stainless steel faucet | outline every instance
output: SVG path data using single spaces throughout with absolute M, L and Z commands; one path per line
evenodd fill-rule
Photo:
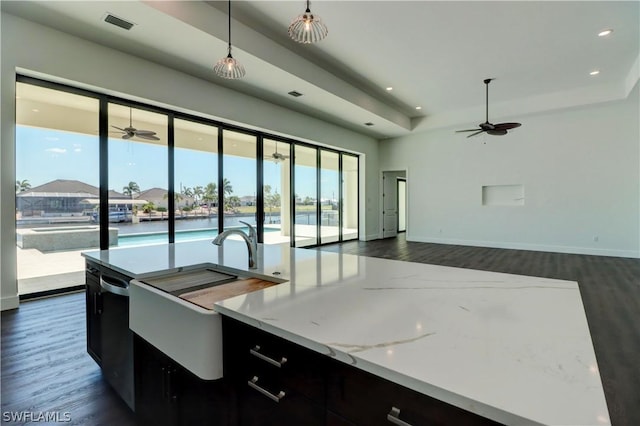
M 245 234 L 243 231 L 236 229 L 227 230 L 217 235 L 215 239 L 211 242 L 214 244 L 220 246 L 229 235 L 240 235 L 244 240 L 248 249 L 248 261 L 249 269 L 257 269 L 257 233 L 254 227 L 248 223 L 241 221 L 239 221 L 247 226 L 249 230 L 249 235 Z

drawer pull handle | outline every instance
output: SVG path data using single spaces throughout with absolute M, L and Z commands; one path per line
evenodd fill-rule
M 284 391 L 280 391 L 277 395 L 274 395 L 268 391 L 262 388 L 256 384 L 259 379 L 256 375 L 252 379 L 247 382 L 250 387 L 256 390 L 265 396 L 276 402 L 280 402 L 281 399 L 285 396 L 285 392 Z
M 387 416 L 387 420 L 392 423 L 399 426 L 411 426 L 409 423 L 405 422 L 399 418 L 400 413 L 400 409 L 396 408 L 397 407 L 392 407 L 390 412 Z
M 281 368 L 283 364 L 287 362 L 287 358 L 283 357 L 281 359 L 279 362 L 262 354 L 258 352 L 260 350 L 260 346 L 256 345 L 254 348 L 249 350 L 250 354 L 277 367 Z

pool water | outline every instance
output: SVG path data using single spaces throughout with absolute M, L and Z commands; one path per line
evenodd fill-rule
M 159 244 L 168 242 L 168 236 L 167 232 L 155 232 L 153 233 L 149 233 L 127 234 L 118 236 L 118 247 L 135 246 L 140 245 Z M 175 233 L 175 241 L 179 242 L 195 240 L 209 239 L 213 240 L 218 234 L 218 229 L 207 228 L 209 229 L 182 230 Z M 232 229 L 239 229 L 248 234 L 248 227 L 235 227 Z M 264 233 L 278 231 L 277 229 L 264 228 Z

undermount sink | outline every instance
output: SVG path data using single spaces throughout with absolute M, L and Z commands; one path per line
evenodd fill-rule
M 206 380 L 215 380 L 223 377 L 222 351 L 222 329 L 220 315 L 212 309 L 215 302 L 261 289 L 282 282 L 268 277 L 243 277 L 228 271 L 221 271 L 214 267 L 207 266 L 170 273 L 152 278 L 132 280 L 129 287 L 130 299 L 129 327 L 134 332 L 199 377 Z

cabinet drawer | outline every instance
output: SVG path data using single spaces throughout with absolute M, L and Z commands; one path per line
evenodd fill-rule
M 243 372 L 241 380 L 245 380 L 247 374 L 257 375 L 293 390 L 304 396 L 320 403 L 324 403 L 325 369 L 324 356 L 252 327 L 227 318 L 223 318 L 223 328 L 225 359 L 225 375 L 237 376 L 237 372 Z M 230 371 L 226 368 L 230 367 L 226 360 L 230 360 L 234 368 Z
M 280 383 L 276 380 L 265 379 L 264 377 L 253 376 L 247 378 L 244 384 L 240 384 L 240 402 L 238 408 L 238 418 L 240 426 L 275 426 L 290 425 L 325 426 L 325 407 L 309 399 L 300 393 Z
M 498 425 L 495 422 L 386 380 L 350 366 L 331 360 L 327 400 L 327 409 L 359 425 L 425 425 Z

